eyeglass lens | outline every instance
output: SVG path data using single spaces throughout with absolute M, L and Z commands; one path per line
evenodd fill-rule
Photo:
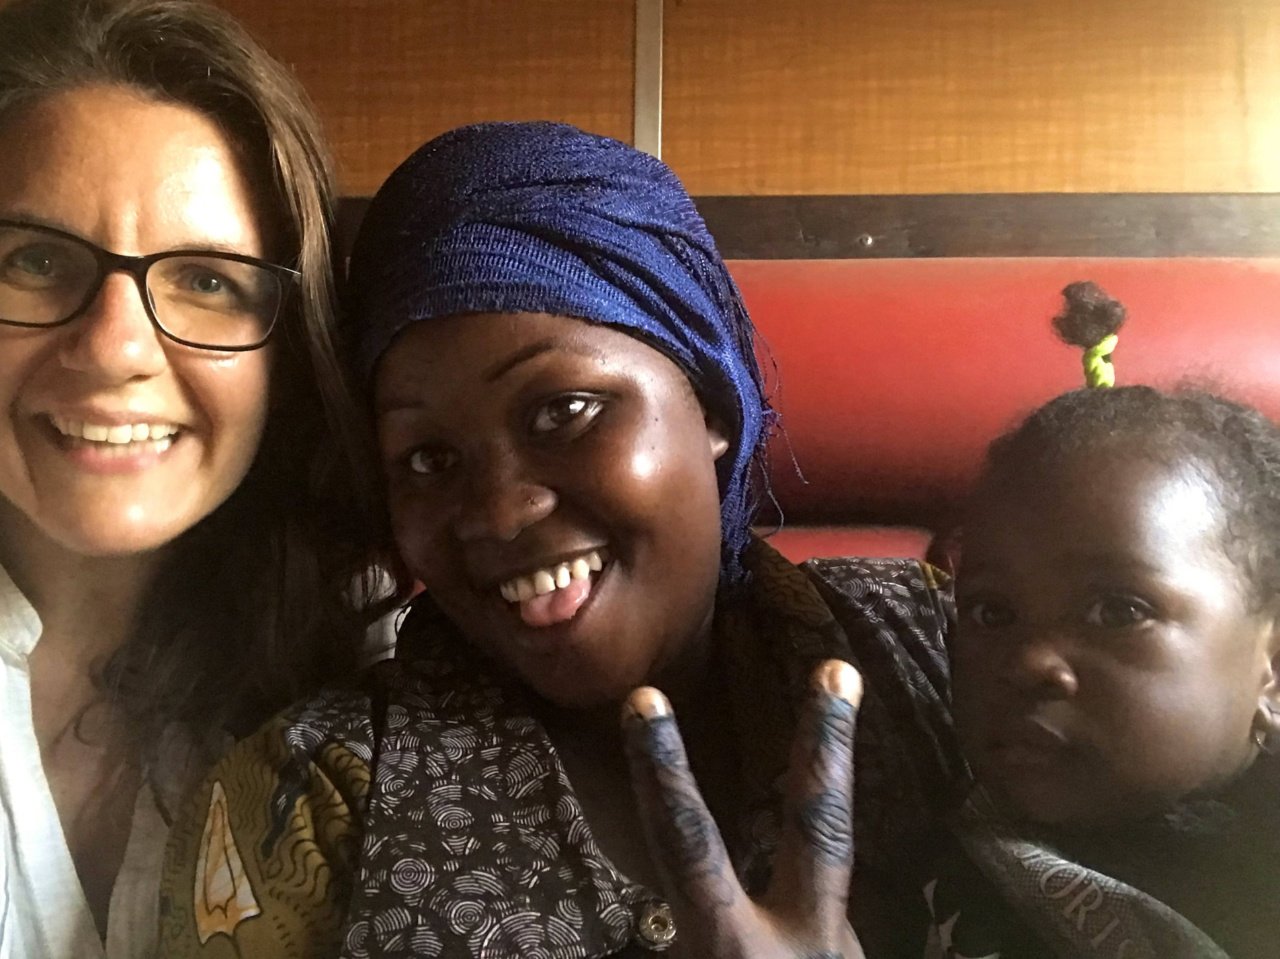
M 155 259 L 146 271 L 146 287 L 152 314 L 163 330 L 172 336 L 200 346 L 232 348 L 256 344 L 264 338 L 274 322 L 283 297 L 282 278 L 264 266 L 208 255 L 179 254 Z M 28 227 L 0 226 L 0 320 L 36 326 L 60 324 L 83 309 L 101 282 L 101 267 L 93 247 L 74 239 Z

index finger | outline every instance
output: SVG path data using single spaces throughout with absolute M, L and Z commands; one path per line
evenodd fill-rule
M 673 907 L 684 901 L 709 921 L 747 899 L 737 879 L 718 828 L 696 785 L 670 704 L 658 690 L 646 686 L 632 692 L 623 707 L 623 723 L 631 776 L 650 850 L 673 895 Z

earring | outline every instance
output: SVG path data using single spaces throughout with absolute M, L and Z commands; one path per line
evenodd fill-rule
M 1271 735 L 1275 730 L 1275 717 L 1271 710 L 1260 706 L 1255 716 L 1251 729 L 1251 740 L 1260 752 L 1267 754 L 1273 754 L 1275 750 L 1270 741 Z

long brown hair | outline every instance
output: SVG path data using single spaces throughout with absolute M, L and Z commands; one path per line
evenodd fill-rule
M 255 461 L 239 489 L 216 511 L 172 544 L 130 638 L 105 664 L 100 678 L 107 693 L 133 717 L 142 736 L 155 736 L 170 721 L 181 720 L 243 732 L 311 686 L 350 671 L 357 663 L 364 628 L 378 604 L 372 603 L 374 550 L 387 542 L 367 430 L 353 405 L 336 352 L 332 232 L 333 169 L 314 114 L 299 84 L 229 16 L 200 0 L 17 0 L 0 6 L 0 128 L 17 107 L 38 108 L 41 97 L 94 84 L 124 87 L 163 102 L 189 107 L 214 120 L 232 143 L 253 186 L 264 235 L 274 238 L 274 258 L 301 271 L 300 287 L 278 335 L 267 427 Z

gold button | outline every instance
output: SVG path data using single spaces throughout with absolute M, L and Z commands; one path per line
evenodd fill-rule
M 640 938 L 648 949 L 655 952 L 667 950 L 676 937 L 676 927 L 669 905 L 663 902 L 651 901 L 645 904 L 639 924 L 638 932 Z

